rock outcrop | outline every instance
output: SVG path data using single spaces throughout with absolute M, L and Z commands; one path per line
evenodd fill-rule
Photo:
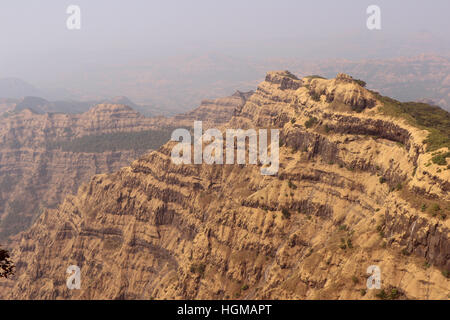
M 170 158 L 172 143 L 167 144 L 114 173 L 97 175 L 79 189 L 77 195 L 67 197 L 58 208 L 46 210 L 28 231 L 23 234 L 13 256 L 18 266 L 16 282 L 6 292 L 6 298 L 19 299 L 364 299 L 376 298 L 377 290 L 366 289 L 367 267 L 375 265 L 381 269 L 382 289 L 395 288 L 401 297 L 411 299 L 448 299 L 450 284 L 447 276 L 450 265 L 448 204 L 450 199 L 448 191 L 449 169 L 430 162 L 431 155 L 424 144 L 428 132 L 399 119 L 385 116 L 379 111 L 383 104 L 377 96 L 345 75 L 334 79 L 307 78 L 299 79 L 285 71 L 270 73 L 223 128 L 280 128 L 280 170 L 276 176 L 262 176 L 259 165 L 175 165 Z M 68 290 L 66 286 L 66 270 L 71 264 L 81 267 L 81 290 Z M 440 206 L 437 215 L 422 208 L 433 203 Z
M 0 239 L 3 243 L 9 236 L 13 236 L 28 227 L 45 208 L 55 208 L 66 195 L 75 193 L 80 185 L 95 174 L 114 172 L 150 150 L 126 148 L 121 145 L 109 150 L 80 149 L 60 148 L 61 141 L 71 141 L 90 136 L 97 136 L 105 140 L 110 139 L 107 134 L 112 134 L 151 131 L 148 135 L 151 139 L 153 131 L 159 137 L 154 144 L 157 148 L 169 138 L 173 127 L 189 127 L 193 125 L 193 119 L 205 121 L 205 125 L 213 126 L 225 124 L 232 116 L 235 108 L 242 106 L 250 93 L 237 93 L 232 96 L 203 102 L 201 106 L 186 114 L 170 118 L 161 117 L 147 118 L 125 105 L 115 104 L 100 104 L 81 114 L 46 113 L 38 114 L 29 109 L 14 113 L 8 113 L 0 117 Z M 123 139 L 134 139 L 125 135 Z

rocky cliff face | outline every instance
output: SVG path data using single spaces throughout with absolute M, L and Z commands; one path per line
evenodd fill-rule
M 383 104 L 377 96 L 346 75 L 339 75 L 336 79 L 298 78 L 287 72 L 271 72 L 223 128 L 280 128 L 280 170 L 276 176 L 262 176 L 259 165 L 174 165 L 170 159 L 171 142 L 112 174 L 96 175 L 79 189 L 77 196 L 70 196 L 56 209 L 47 209 L 22 237 L 13 257 L 18 266 L 16 283 L 6 291 L 7 298 L 24 299 L 212 299 L 332 299 L 384 297 L 418 299 L 448 299 L 450 284 L 447 277 L 450 267 L 449 218 L 448 167 L 433 163 L 424 143 L 429 131 L 417 128 L 400 119 L 387 117 L 381 112 Z M 74 264 L 81 268 L 81 290 L 68 290 L 66 286 L 66 268 Z M 366 288 L 367 268 L 372 265 L 380 267 L 383 292 Z
M 126 165 L 140 154 L 132 150 L 122 150 L 115 152 L 111 151 L 100 153 L 67 152 L 48 148 L 47 143 L 51 141 L 69 139 L 100 132 L 126 130 L 142 130 L 147 126 L 138 123 L 134 124 L 140 118 L 135 112 L 125 106 L 109 105 L 100 105 L 83 115 L 51 114 L 36 114 L 29 110 L 24 111 L 1 118 L 0 139 L 0 216 L 1 220 L 0 231 L 2 241 L 8 236 L 17 234 L 30 224 L 45 207 L 54 207 L 68 194 L 74 194 L 82 181 L 86 181 L 94 174 L 105 172 L 113 172 Z
M 203 100 L 199 107 L 190 112 L 178 115 L 172 118 L 173 120 L 178 126 L 191 127 L 194 121 L 202 121 L 205 128 L 222 126 L 228 122 L 234 114 L 236 109 L 243 107 L 245 103 L 254 92 L 253 91 L 245 92 L 236 91 L 232 96 L 222 98 Z
M 162 136 L 154 143 L 157 148 L 170 137 L 171 127 L 188 127 L 193 125 L 193 117 L 198 120 L 205 120 L 207 125 L 221 125 L 230 119 L 236 107 L 244 105 L 246 94 L 237 93 L 233 96 L 205 102 L 198 108 L 188 113 L 172 118 L 157 117 L 148 119 L 126 105 L 108 104 L 101 104 L 82 114 L 70 114 L 54 113 L 38 114 L 28 109 L 15 113 L 9 113 L 0 118 L 0 240 L 5 241 L 8 236 L 14 235 L 28 227 L 45 208 L 54 208 L 66 195 L 75 193 L 82 182 L 88 181 L 90 177 L 96 174 L 116 171 L 149 150 L 145 149 L 133 149 L 133 145 L 126 139 L 136 139 L 132 136 L 124 136 L 125 144 L 132 146 L 128 148 L 118 145 L 111 149 L 100 150 L 83 149 L 81 143 L 102 143 L 101 139 L 110 140 L 119 133 L 144 132 L 151 130 L 147 137 L 152 137 L 152 131 Z M 62 143 L 63 148 L 56 141 L 82 141 L 73 149 Z M 98 137 L 97 141 L 85 141 L 80 139 L 87 136 Z

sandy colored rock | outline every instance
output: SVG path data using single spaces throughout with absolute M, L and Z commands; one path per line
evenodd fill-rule
M 271 72 L 223 128 L 277 128 L 281 129 L 280 170 L 276 176 L 262 176 L 258 165 L 175 165 L 170 160 L 171 142 L 112 174 L 97 175 L 80 188 L 76 196 L 68 196 L 57 209 L 45 211 L 38 220 L 22 237 L 12 256 L 18 265 L 17 280 L 7 289 L 6 298 L 13 299 L 345 299 L 375 299 L 379 291 L 366 289 L 367 267 L 375 265 L 380 267 L 382 286 L 389 293 L 395 288 L 400 299 L 449 299 L 450 283 L 441 271 L 450 270 L 449 220 L 431 216 L 409 201 L 407 191 L 418 185 L 423 192 L 414 196 L 448 201 L 448 170 L 438 171 L 425 166 L 428 156 L 423 141 L 427 133 L 400 120 L 384 117 L 377 111 L 381 104 L 372 93 L 342 74 L 336 79 L 297 79 L 287 72 Z M 67 290 L 65 268 L 73 264 L 81 266 L 82 290 Z M 313 126 L 304 126 L 311 117 L 317 118 Z M 402 184 L 402 190 L 394 190 L 397 184 Z M 413 176 L 413 171 L 426 173 Z

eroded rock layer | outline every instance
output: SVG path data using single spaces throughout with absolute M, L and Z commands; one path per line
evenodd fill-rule
M 232 96 L 203 102 L 201 106 L 188 113 L 176 117 L 168 118 L 161 117 L 147 118 L 125 105 L 101 104 L 82 114 L 72 114 L 54 113 L 38 114 L 28 109 L 15 113 L 6 113 L 0 117 L 0 241 L 5 242 L 7 238 L 15 235 L 29 226 L 44 209 L 56 207 L 66 195 L 75 193 L 80 185 L 95 174 L 115 172 L 146 152 L 166 142 L 174 127 L 189 127 L 193 125 L 193 119 L 205 121 L 205 127 L 224 124 L 231 118 L 235 108 L 243 105 L 250 93 L 237 93 Z M 145 136 L 136 136 L 131 133 L 148 132 Z M 156 140 L 152 143 L 131 140 Z M 141 143 L 143 147 L 138 149 L 132 147 Z M 64 141 L 79 141 L 71 145 Z M 87 136 L 95 138 L 83 140 Z M 106 142 L 110 148 L 105 147 Z
M 261 176 L 259 165 L 174 165 L 170 157 L 173 143 L 169 143 L 114 173 L 97 175 L 81 187 L 76 196 L 69 196 L 56 210 L 46 210 L 21 240 L 13 256 L 18 265 L 17 278 L 13 288 L 8 289 L 7 297 L 17 299 L 233 299 L 353 299 L 383 297 L 418 299 L 448 299 L 450 259 L 448 204 L 449 169 L 432 163 L 423 141 L 429 133 L 396 118 L 388 118 L 379 112 L 382 104 L 376 96 L 344 74 L 330 80 L 315 78 L 298 79 L 288 72 L 272 72 L 242 107 L 236 108 L 235 115 L 223 128 L 280 128 L 280 169 L 275 176 Z M 380 267 L 383 294 L 378 290 L 366 290 L 367 268 L 372 265 Z M 66 270 L 71 264 L 81 267 L 81 290 L 68 290 L 66 286 Z M 434 204 L 440 207 L 436 212 L 423 210 L 422 203 L 429 207 Z

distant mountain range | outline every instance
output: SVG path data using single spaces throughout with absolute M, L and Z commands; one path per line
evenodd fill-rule
M 384 95 L 390 96 L 402 101 L 423 101 L 430 104 L 436 104 L 450 112 L 450 58 L 429 55 L 423 55 L 414 57 L 401 57 L 393 59 L 385 59 L 353 61 L 343 60 L 330 61 L 301 65 L 296 68 L 303 75 L 314 74 L 318 74 L 328 77 L 333 77 L 339 72 L 343 72 L 348 73 L 357 78 L 365 79 L 368 86 L 378 91 Z
M 367 85 L 385 95 L 404 101 L 420 101 L 424 99 L 450 111 L 450 58 L 433 55 L 424 55 L 386 59 L 346 60 L 322 60 L 313 62 L 296 59 L 265 60 L 248 58 L 237 58 L 215 53 L 211 54 L 170 57 L 158 61 L 91 70 L 88 76 L 89 82 L 82 81 L 74 76 L 74 81 L 84 85 L 68 90 L 61 89 L 55 90 L 39 89 L 19 79 L 0 79 L 0 98 L 22 98 L 26 96 L 41 97 L 55 102 L 47 110 L 67 112 L 84 112 L 91 106 L 105 100 L 115 103 L 124 103 L 119 100 L 128 98 L 107 98 L 119 95 L 126 96 L 140 103 L 136 104 L 128 100 L 126 104 L 146 115 L 151 116 L 156 114 L 171 115 L 188 111 L 195 107 L 201 100 L 232 94 L 236 89 L 247 91 L 255 87 L 264 77 L 266 69 L 289 69 L 303 76 L 317 74 L 329 78 L 335 77 L 338 72 L 345 72 L 356 78 L 366 79 Z M 0 113 L 3 105 L 0 100 Z M 27 105 L 32 100 L 27 99 Z
M 43 94 L 41 91 L 32 85 L 20 79 L 16 78 L 2 78 L 0 81 L 0 97 L 5 98 L 21 98 L 25 96 L 39 96 Z
M 58 103 L 35 97 L 27 97 L 16 102 L 14 110 L 0 114 L 0 241 L 25 229 L 40 213 L 40 206 L 54 207 L 68 194 L 75 193 L 78 187 L 96 173 L 103 173 L 116 171 L 149 150 L 158 148 L 169 139 L 173 128 L 191 128 L 195 120 L 202 120 L 205 128 L 221 126 L 232 118 L 235 108 L 241 107 L 253 92 L 238 92 L 233 95 L 212 100 L 205 100 L 194 110 L 172 117 L 145 117 L 134 109 L 136 105 L 126 97 L 116 97 L 107 102 L 93 106 L 88 111 L 75 114 L 61 113 L 62 108 L 73 111 L 87 107 L 88 103 Z M 59 113 L 47 113 L 55 110 L 59 109 Z M 0 298 L 2 289 L 0 285 Z
M 341 71 L 366 81 L 368 86 L 377 90 L 382 94 L 404 101 L 416 101 L 429 98 L 446 110 L 450 110 L 450 57 L 426 55 L 380 59 L 348 60 L 325 60 L 309 61 L 297 58 L 264 60 L 253 58 L 239 58 L 215 53 L 201 55 L 182 55 L 175 57 L 168 57 L 159 61 L 145 62 L 90 71 L 89 78 L 92 82 L 91 95 L 98 94 L 104 96 L 125 95 L 136 101 L 146 102 L 172 113 L 180 113 L 193 108 L 202 99 L 228 95 L 237 90 L 248 91 L 255 87 L 264 78 L 266 70 L 290 70 L 302 76 L 317 74 L 330 78 L 335 77 Z M 81 87 L 76 89 L 82 91 Z
M 37 114 L 52 113 L 62 113 L 73 114 L 86 112 L 94 106 L 98 104 L 106 103 L 107 104 L 117 104 L 126 105 L 146 116 L 154 116 L 165 115 L 164 110 L 159 110 L 150 106 L 145 106 L 136 104 L 126 97 L 122 96 L 116 97 L 110 99 L 86 101 L 65 100 L 49 101 L 43 98 L 35 96 L 26 96 L 20 99 L 14 98 L 0 99 L 0 113 L 7 111 L 16 113 L 28 109 Z
M 89 168 L 94 164 L 109 164 L 113 160 L 110 152 L 101 158 L 84 151 L 98 145 L 97 152 L 116 141 L 127 147 L 142 136 L 128 134 L 118 141 L 116 128 L 132 128 L 140 119 L 132 110 L 123 106 L 98 106 L 73 122 L 71 126 L 61 126 L 64 115 L 35 115 L 27 111 L 4 118 L 0 130 L 0 138 L 5 141 L 0 156 L 2 173 L 0 189 L 7 212 L 2 220 L 7 235 L 30 228 L 13 236 L 11 256 L 17 267 L 15 276 L 8 282 L 0 282 L 0 299 L 64 299 L 135 300 L 193 299 L 244 300 L 286 299 L 291 300 L 377 299 L 402 300 L 448 299 L 450 266 L 450 164 L 450 114 L 439 108 L 419 103 L 402 103 L 374 92 L 360 80 L 341 73 L 331 80 L 313 76 L 300 78 L 288 71 L 269 72 L 253 93 L 238 92 L 231 97 L 204 101 L 199 108 L 179 121 L 210 120 L 215 116 L 225 123 L 213 123 L 219 136 L 234 128 L 279 130 L 279 169 L 275 175 L 262 175 L 263 161 L 240 164 L 175 164 L 171 159 L 174 143 L 169 142 L 119 169 Z M 37 135 L 67 137 L 68 133 L 99 132 L 114 130 L 112 135 L 93 136 L 67 141 L 60 149 L 28 148 Z M 65 271 L 70 264 L 80 267 L 82 285 L 79 290 L 68 290 Z M 382 289 L 367 290 L 368 272 L 374 268 L 382 270 Z M 114 173 L 93 175 L 89 181 L 79 174 L 81 168 Z M 66 198 L 60 190 L 72 182 L 73 187 Z M 141 119 L 142 123 L 149 121 L 161 125 L 162 119 Z M 215 156 L 223 149 L 220 143 L 214 147 Z M 249 129 L 249 153 L 252 143 Z

